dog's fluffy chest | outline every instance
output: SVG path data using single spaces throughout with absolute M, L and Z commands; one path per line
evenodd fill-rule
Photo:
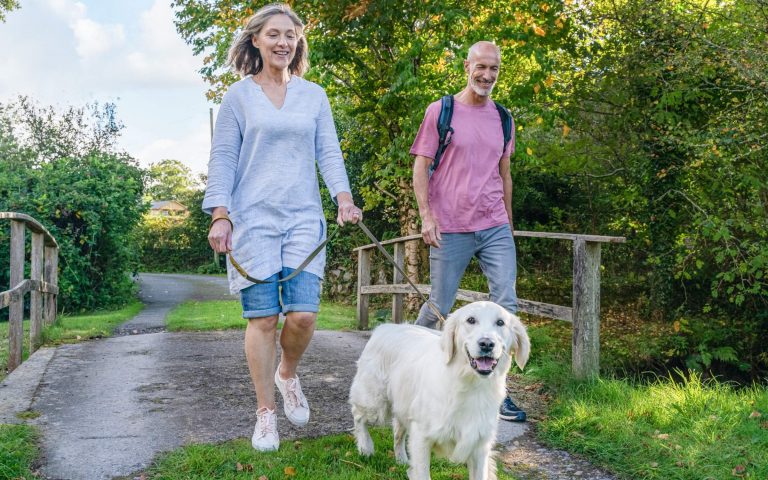
M 474 452 L 478 445 L 495 442 L 497 427 L 498 407 L 502 398 L 496 401 L 496 397 L 503 397 L 503 392 L 499 394 L 489 394 L 488 390 L 478 389 L 471 392 L 465 392 L 444 403 L 446 409 L 437 409 L 436 414 L 426 425 L 427 437 L 433 442 L 434 450 L 437 455 L 458 463 L 465 463 L 470 455 Z

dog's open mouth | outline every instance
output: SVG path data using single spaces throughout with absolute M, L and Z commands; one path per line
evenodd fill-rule
M 490 375 L 498 363 L 498 359 L 488 356 L 473 357 L 467 349 L 466 351 L 471 367 L 478 373 L 482 375 Z

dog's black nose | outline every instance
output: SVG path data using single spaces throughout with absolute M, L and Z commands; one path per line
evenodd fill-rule
M 493 350 L 495 345 L 495 344 L 491 339 L 483 338 L 478 341 L 479 346 L 482 352 L 489 352 Z

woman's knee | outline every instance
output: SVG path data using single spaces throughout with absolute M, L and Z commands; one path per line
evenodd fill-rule
M 259 331 L 265 333 L 275 332 L 277 328 L 278 318 L 277 314 L 269 317 L 248 318 L 248 327 Z
M 316 322 L 317 314 L 312 312 L 289 312 L 286 317 L 286 322 L 290 322 L 291 325 L 297 328 L 304 329 L 315 327 L 314 326 Z

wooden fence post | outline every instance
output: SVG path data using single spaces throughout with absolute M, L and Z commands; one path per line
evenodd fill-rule
M 403 322 L 403 294 L 393 294 L 392 309 L 392 321 L 399 324 Z M 394 244 L 394 255 L 393 257 L 398 267 L 402 270 L 404 266 L 405 252 L 405 244 L 401 242 Z M 393 267 L 393 284 L 399 284 L 405 281 L 402 275 L 398 269 Z
M 590 242 L 578 237 L 573 242 L 573 327 L 572 350 L 572 365 L 574 377 L 582 379 L 599 375 L 599 322 L 600 300 L 600 261 L 601 245 L 597 242 Z
M 43 294 L 39 289 L 35 288 L 30 293 L 30 336 L 29 340 L 30 350 L 30 355 L 39 347 L 42 330 L 42 298 Z M 43 280 L 44 242 L 44 234 L 33 232 L 31 236 L 30 277 L 31 280 L 39 282 Z
M 367 249 L 362 249 L 358 251 L 358 264 L 357 287 L 357 312 L 358 328 L 362 330 L 368 329 L 368 316 L 369 296 L 362 294 L 362 287 L 370 285 L 371 277 L 371 250 Z
M 9 307 L 9 356 L 7 366 L 9 373 L 21 364 L 23 347 L 23 295 L 16 295 L 11 301 Z M 24 280 L 25 240 L 25 225 L 23 221 L 11 220 L 10 273 L 10 289 L 12 289 Z

